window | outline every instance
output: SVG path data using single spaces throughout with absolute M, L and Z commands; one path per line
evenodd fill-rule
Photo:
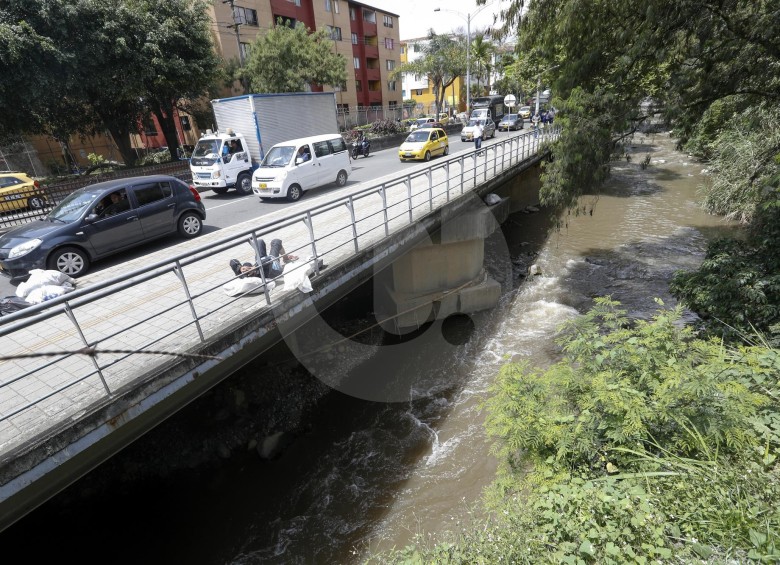
M 356 80 L 355 83 L 357 92 L 361 92 L 362 90 L 362 84 L 360 80 Z
M 413 52 L 415 52 L 416 53 L 422 51 L 422 46 L 419 44 L 412 44 Z
M 337 109 L 339 113 L 347 115 L 349 114 L 349 105 L 347 104 L 337 104 Z
M 394 49 L 394 39 L 392 38 L 385 38 L 385 48 L 390 50 Z
M 374 11 L 370 11 L 364 10 L 363 13 L 363 20 L 366 22 L 375 24 L 376 22 L 375 12 Z
M 388 81 L 388 90 L 391 91 L 396 91 L 396 81 Z
M 389 108 L 395 108 L 397 105 L 397 101 L 388 101 L 388 104 Z
M 395 66 L 395 61 L 390 59 L 389 59 L 387 60 L 386 61 L 386 68 L 389 72 L 390 71 L 394 70 Z
M 417 89 L 415 92 L 415 93 L 417 96 L 421 96 L 423 94 L 423 90 L 421 89 Z
M 150 117 L 146 117 L 143 122 L 143 126 L 145 135 L 149 136 L 153 135 L 157 135 L 156 122 Z
M 357 45 L 358 43 L 358 37 L 357 33 L 352 33 L 351 36 L 352 43 L 353 45 Z
M 335 138 L 327 141 L 329 145 L 331 153 L 337 153 L 342 152 L 347 150 L 346 144 L 342 138 Z
M 384 15 L 383 19 L 384 21 L 384 27 L 394 28 L 393 22 L 393 20 L 392 16 Z
M 350 19 L 354 21 L 354 20 L 358 19 L 356 17 L 356 13 L 355 8 L 350 7 Z
M 339 14 L 340 13 L 339 0 L 332 0 L 333 6 L 333 12 L 337 14 Z
M 406 47 L 403 45 L 401 45 L 400 48 L 400 52 L 402 55 L 406 53 Z
M 166 182 L 160 183 L 155 182 L 134 187 L 133 191 L 140 206 L 146 205 L 171 196 L 172 193 L 170 184 Z
M 353 60 L 353 64 L 355 69 L 359 69 L 360 67 L 360 58 L 358 57 L 354 57 Z
M 325 11 L 327 12 L 331 12 L 332 10 L 331 0 L 325 0 Z
M 292 19 L 287 17 L 278 16 L 274 15 L 273 21 L 275 26 L 285 26 L 294 29 L 296 25 L 297 21 L 296 19 Z
M 257 10 L 236 6 L 234 6 L 233 11 L 234 22 L 238 24 L 256 26 L 258 25 Z
M 287 0 L 292 3 L 299 7 L 301 6 L 301 0 Z
M 191 129 L 191 124 L 189 116 L 180 116 L 180 120 L 181 126 L 183 131 L 190 131 Z
M 330 154 L 330 150 L 329 146 L 328 141 L 321 141 L 319 142 L 315 142 L 312 144 L 314 149 L 315 154 L 318 158 L 326 156 Z
M 340 27 L 334 27 L 328 25 L 326 27 L 331 39 L 335 41 L 342 41 L 342 32 Z

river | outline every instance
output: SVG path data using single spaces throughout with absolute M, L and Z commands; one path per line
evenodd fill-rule
M 306 430 L 293 439 L 279 458 L 268 461 L 249 454 L 233 458 L 208 475 L 196 471 L 116 490 L 113 495 L 70 497 L 52 501 L 0 534 L 0 548 L 23 561 L 66 561 L 80 563 L 190 563 L 241 565 L 259 563 L 360 563 L 373 552 L 444 539 L 447 531 L 466 526 L 478 515 L 481 492 L 492 480 L 496 466 L 484 429 L 481 405 L 496 374 L 508 358 L 524 359 L 544 367 L 560 358 L 554 340 L 557 325 L 588 309 L 594 296 L 612 295 L 635 317 L 648 318 L 657 310 L 656 298 L 674 304 L 666 286 L 674 270 L 694 268 L 701 260 L 708 238 L 731 231 L 733 226 L 702 211 L 697 204 L 697 189 L 704 179 L 703 165 L 676 150 L 668 134 L 637 135 L 631 148 L 632 160 L 612 163 L 612 178 L 599 198 L 583 197 L 580 215 L 568 216 L 561 230 L 548 235 L 551 217 L 544 212 L 514 214 L 486 244 L 486 268 L 504 286 L 500 305 L 492 311 L 435 324 L 408 337 L 404 355 L 383 350 L 355 370 L 357 378 L 380 371 L 419 376 L 416 386 L 423 392 L 408 402 L 385 403 L 362 400 L 337 392 L 329 393 L 310 416 Z M 442 331 L 454 348 L 439 348 Z M 532 262 L 540 274 L 522 277 Z M 648 168 L 639 164 L 649 154 Z

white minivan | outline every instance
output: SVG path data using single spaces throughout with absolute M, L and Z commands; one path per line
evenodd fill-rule
M 254 171 L 252 179 L 252 190 L 260 199 L 269 198 L 286 198 L 291 201 L 297 201 L 305 191 L 334 182 L 339 186 L 344 186 L 352 170 L 348 147 L 341 134 L 326 134 L 290 140 L 276 144 L 268 151 L 258 168 Z

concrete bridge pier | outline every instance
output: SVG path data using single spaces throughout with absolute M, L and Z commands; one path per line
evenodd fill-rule
M 492 234 L 509 215 L 511 208 L 510 198 L 503 198 L 499 203 L 489 206 L 480 200 L 475 200 L 475 206 L 455 217 L 442 219 L 442 228 L 427 242 L 419 244 L 392 264 L 392 277 L 387 289 L 390 300 L 389 312 L 382 324 L 385 330 L 398 333 L 415 330 L 426 322 L 444 318 L 457 313 L 471 313 L 491 308 L 497 304 L 501 294 L 501 285 L 487 274 L 484 268 L 485 239 Z M 446 216 L 446 208 L 441 213 Z

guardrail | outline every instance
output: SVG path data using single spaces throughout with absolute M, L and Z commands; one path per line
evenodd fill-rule
M 193 343 L 203 342 L 229 324 L 246 316 L 251 311 L 271 306 L 291 289 L 271 291 L 264 275 L 260 300 L 243 295 L 227 296 L 222 286 L 236 278 L 227 266 L 230 258 L 257 253 L 260 238 L 281 237 L 287 252 L 309 259 L 289 264 L 281 279 L 293 279 L 297 269 L 310 269 L 318 275 L 321 262 L 334 265 L 419 220 L 434 210 L 509 168 L 535 156 L 541 144 L 557 136 L 558 130 L 551 128 L 537 137 L 531 132 L 511 137 L 473 152 L 432 162 L 429 167 L 362 188 L 311 208 L 292 207 L 285 217 L 260 221 L 253 227 L 221 230 L 181 244 L 193 248 L 106 280 L 97 280 L 70 293 L 0 319 L 0 451 L 4 451 L 55 422 L 78 417 L 86 405 L 91 407 L 175 355 L 184 355 Z

